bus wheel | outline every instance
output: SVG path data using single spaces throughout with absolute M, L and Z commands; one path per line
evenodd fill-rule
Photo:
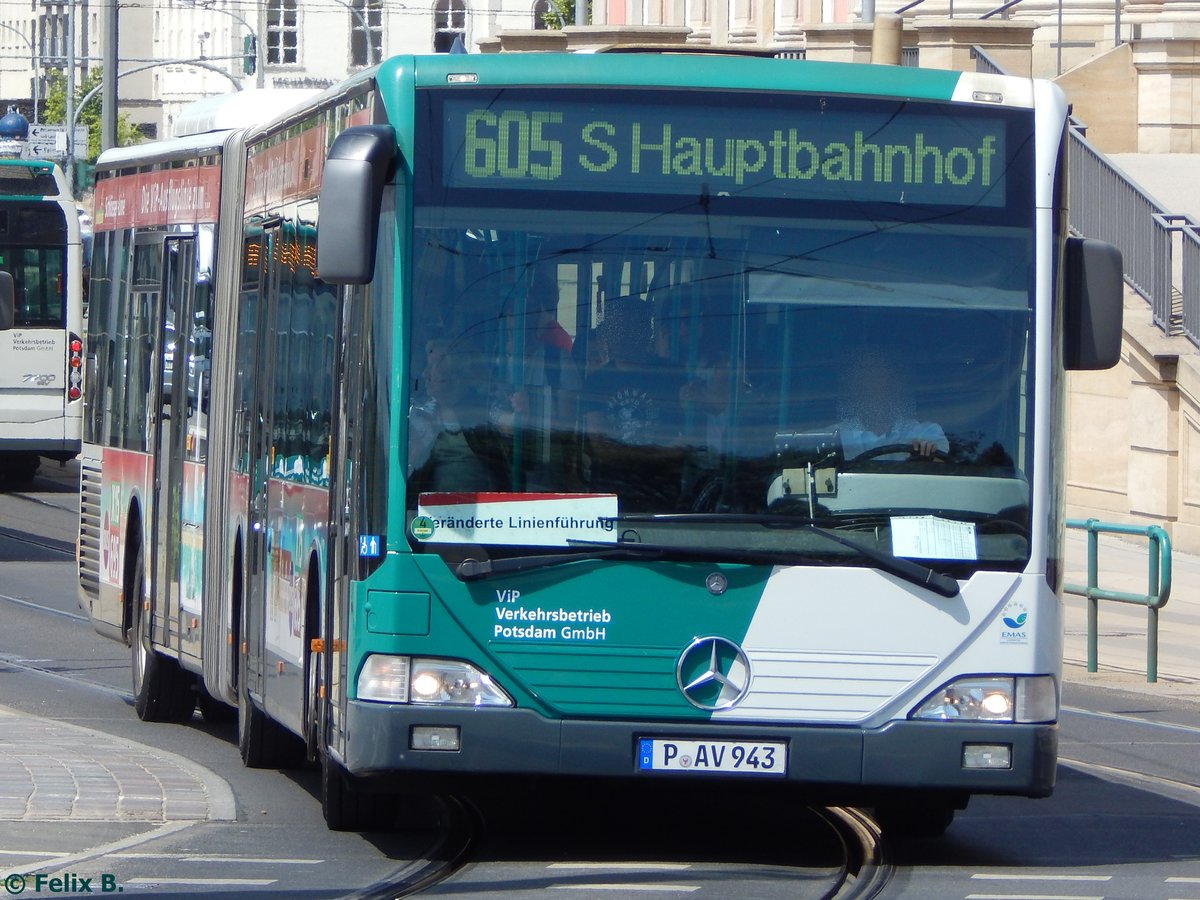
M 944 834 L 952 823 L 956 809 L 949 804 L 934 802 L 911 802 L 881 806 L 875 810 L 875 817 L 885 835 L 896 837 L 938 837 Z
M 144 567 L 143 558 L 139 552 L 135 567 L 133 583 L 131 662 L 135 711 L 142 721 L 187 721 L 195 710 L 196 697 L 191 678 L 175 661 L 156 652 L 151 645 L 143 603 Z
M 296 768 L 304 762 L 305 748 L 300 739 L 286 730 L 254 705 L 249 696 L 244 675 L 239 678 L 237 718 L 238 722 L 239 749 L 244 765 L 250 768 Z
M 356 783 L 358 779 L 348 773 L 326 752 L 321 755 L 321 788 L 322 810 L 328 829 L 335 831 L 372 831 L 383 830 L 392 825 L 396 817 L 395 798 L 389 793 L 370 790 Z
M 6 480 L 15 484 L 26 484 L 33 480 L 40 466 L 40 458 L 37 454 L 16 452 L 3 455 L 3 462 L 0 466 L 0 480 Z

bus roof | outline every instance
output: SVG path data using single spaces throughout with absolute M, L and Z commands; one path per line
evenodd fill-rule
M 186 107 L 175 122 L 175 137 L 141 144 L 107 150 L 97 159 L 97 167 L 104 168 L 220 152 L 229 134 L 235 130 L 265 123 L 301 104 L 321 91 L 314 89 L 267 89 L 244 91 L 202 98 Z
M 510 54 L 440 55 L 392 58 L 379 66 L 378 78 L 381 86 L 398 86 L 397 79 L 414 79 L 417 87 L 445 86 L 449 84 L 560 86 L 662 87 L 718 90 L 799 91 L 964 102 L 1029 108 L 1033 106 L 1033 79 L 1020 77 L 901 66 L 677 53 L 664 54 L 642 53 L 634 60 L 623 54 L 514 53 Z
M 258 90 L 246 90 L 229 94 L 206 97 L 191 104 L 183 110 L 175 123 L 174 129 L 176 137 L 247 127 L 264 123 L 320 93 L 320 89 L 286 88 L 274 88 Z
M 220 131 L 213 131 L 180 138 L 167 139 L 106 150 L 97 158 L 97 168 L 102 169 L 162 160 L 181 156 L 185 157 L 221 151 L 231 130 L 227 129 Z
M 0 197 L 43 197 L 61 199 L 71 199 L 71 194 L 64 174 L 60 168 L 52 162 L 41 160 L 0 159 Z

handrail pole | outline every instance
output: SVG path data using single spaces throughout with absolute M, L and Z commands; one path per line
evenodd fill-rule
M 1092 527 L 1096 520 L 1088 519 L 1087 526 L 1088 559 L 1087 566 L 1088 611 L 1088 639 L 1087 672 L 1094 673 L 1098 671 L 1098 599 L 1093 592 L 1098 586 L 1098 534 Z
M 1158 679 L 1157 675 L 1158 655 L 1158 609 L 1152 606 L 1147 606 L 1147 617 L 1147 683 L 1156 683 Z
M 1147 609 L 1147 683 L 1157 683 L 1158 645 L 1158 609 L 1154 602 L 1150 602 Z M 1149 542 L 1148 565 L 1148 595 L 1153 598 L 1159 596 L 1160 546 L 1157 533 L 1152 529 L 1148 532 Z
M 1064 584 L 1063 591 L 1086 597 L 1088 626 L 1087 641 L 1087 671 L 1092 674 L 1098 670 L 1098 606 L 1100 599 L 1147 606 L 1146 679 L 1150 684 L 1158 681 L 1159 630 L 1159 611 L 1168 601 L 1171 590 L 1171 547 L 1169 533 L 1158 525 L 1142 526 L 1106 524 L 1094 518 L 1085 520 L 1066 520 L 1066 527 L 1087 530 L 1087 584 Z M 1148 538 L 1147 592 L 1142 594 L 1099 588 L 1099 536 L 1100 532 L 1140 536 Z

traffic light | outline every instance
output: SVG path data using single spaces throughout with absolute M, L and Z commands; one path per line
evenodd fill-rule
M 244 36 L 243 51 L 243 70 L 245 75 L 251 75 L 255 74 L 257 66 L 257 40 L 255 36 L 251 35 Z

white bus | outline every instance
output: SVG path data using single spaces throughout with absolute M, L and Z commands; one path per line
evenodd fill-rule
M 83 257 L 78 209 L 61 170 L 50 162 L 0 159 L 0 271 L 9 275 L 0 308 L 0 479 L 11 482 L 28 481 L 36 472 L 42 457 L 68 461 L 79 454 L 81 437 L 83 374 Z

